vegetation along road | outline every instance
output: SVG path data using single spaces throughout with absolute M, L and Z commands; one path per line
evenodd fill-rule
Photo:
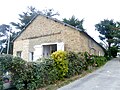
M 119 62 L 120 58 L 115 58 L 117 59 L 114 59 L 108 62 L 102 67 L 94 72 L 84 77 L 77 80 L 72 83 L 70 83 L 70 84 L 58 89 L 59 90 L 120 90 L 120 60 Z

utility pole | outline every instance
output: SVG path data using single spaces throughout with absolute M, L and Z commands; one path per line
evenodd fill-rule
M 4 46 L 0 47 L 2 48 L 0 52 L 1 55 L 3 51 L 3 50 L 5 47 Z M 7 41 L 8 41 L 6 38 L 5 44 L 7 45 Z
M 2 48 L 0 52 L 1 55 L 4 48 L 2 47 L 0 48 Z
M 10 36 L 11 28 L 10 28 L 8 33 L 7 40 L 7 54 L 9 54 L 10 41 Z

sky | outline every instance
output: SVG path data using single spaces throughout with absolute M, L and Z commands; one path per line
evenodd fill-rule
M 20 14 L 25 11 L 27 11 L 27 7 L 30 6 L 36 7 L 38 10 L 49 9 L 54 9 L 54 11 L 59 12 L 60 16 L 55 17 L 60 20 L 62 20 L 62 18 L 69 18 L 73 15 L 80 20 L 84 18 L 83 27 L 86 29 L 87 33 L 97 41 L 100 42 L 99 38 L 98 37 L 99 33 L 96 31 L 95 30 L 95 24 L 99 23 L 101 20 L 108 19 L 114 19 L 114 21 L 120 21 L 120 13 L 119 8 L 120 10 L 120 6 L 119 4 L 120 0 L 0 0 L 0 25 L 3 24 L 9 24 L 11 22 L 17 22 L 19 17 L 18 14 Z

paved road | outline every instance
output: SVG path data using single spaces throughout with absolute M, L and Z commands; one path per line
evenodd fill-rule
M 71 83 L 70 84 L 63 87 L 57 90 L 120 90 L 120 60 L 119 62 L 120 58 L 116 58 L 118 59 L 114 59 L 108 62 L 103 67 L 92 73 L 86 76 Z

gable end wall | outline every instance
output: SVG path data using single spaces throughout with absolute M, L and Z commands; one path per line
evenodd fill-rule
M 63 42 L 65 47 L 66 52 L 67 51 L 82 52 L 86 52 L 84 51 L 90 52 L 89 41 L 89 40 L 93 40 L 92 39 L 88 37 L 88 36 L 81 32 L 65 25 L 52 20 L 42 16 L 38 16 L 26 29 L 27 30 L 23 31 L 21 35 L 15 40 L 14 45 L 14 50 L 13 52 L 15 56 L 16 54 L 16 52 L 19 51 L 23 51 L 24 53 L 23 58 L 28 59 L 28 56 L 29 52 L 34 52 L 34 47 L 35 45 L 39 45 L 43 43 L 48 43 Z M 102 53 L 102 50 L 100 46 L 99 46 L 94 42 L 95 44 L 94 48 L 97 50 L 99 50 L 95 52 L 97 52 L 100 50 Z

